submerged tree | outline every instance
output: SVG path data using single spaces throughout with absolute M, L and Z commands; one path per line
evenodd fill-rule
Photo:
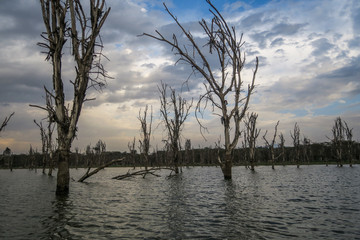
M 282 162 L 284 166 L 285 164 L 285 138 L 282 132 L 281 134 L 280 132 L 279 137 L 280 140 L 279 147 L 281 150 Z
M 254 71 L 246 92 L 244 94 L 244 82 L 241 75 L 245 62 L 245 56 L 242 50 L 243 43 L 242 35 L 238 36 L 235 27 L 230 27 L 227 22 L 220 13 L 209 0 L 207 0 L 213 17 L 210 23 L 203 19 L 199 23 L 207 39 L 205 44 L 196 41 L 193 35 L 187 31 L 174 15 L 170 11 L 164 3 L 165 9 L 181 30 L 188 43 L 183 45 L 174 33 L 170 39 L 166 37 L 156 30 L 157 35 L 153 35 L 146 33 L 142 34 L 170 45 L 175 54 L 179 56 L 178 61 L 182 61 L 190 65 L 194 72 L 199 73 L 206 80 L 205 84 L 205 93 L 200 98 L 196 108 L 197 112 L 205 109 L 209 100 L 212 105 L 213 112 L 219 116 L 223 125 L 225 154 L 224 158 L 219 162 L 225 179 L 232 179 L 232 163 L 233 151 L 237 144 L 240 136 L 240 123 L 247 111 L 251 96 L 255 87 L 255 78 L 258 67 L 258 58 L 256 58 Z M 218 58 L 217 66 L 212 65 L 212 55 Z M 201 130 L 203 125 L 199 121 Z
M 38 127 L 39 127 L 41 140 L 42 144 L 42 173 L 45 174 L 45 172 L 47 161 L 47 136 L 44 128 L 42 122 L 38 123 L 35 119 L 34 122 Z
M 297 165 L 297 168 L 301 167 L 300 166 L 300 129 L 297 123 L 295 123 L 293 133 L 290 131 L 291 138 L 293 139 L 293 143 L 294 151 L 293 149 L 294 159 Z
M 351 167 L 352 165 L 352 153 L 351 155 L 353 143 L 352 136 L 353 138 L 352 130 L 345 121 L 342 120 L 341 117 L 339 117 L 335 119 L 335 121 L 332 130 L 333 137 L 330 139 L 332 143 L 332 148 L 335 153 L 335 157 L 337 162 L 337 166 L 342 167 L 343 165 L 344 155 L 349 158 L 349 163 Z
M 41 35 L 45 41 L 37 44 L 44 48 L 47 55 L 46 60 L 51 61 L 53 74 L 52 77 L 53 90 L 44 89 L 51 96 L 54 101 L 54 106 L 39 107 L 49 112 L 54 120 L 57 124 L 58 144 L 58 167 L 56 195 L 67 195 L 69 192 L 69 182 L 70 178 L 69 169 L 70 148 L 77 131 L 77 125 L 83 104 L 86 100 L 86 93 L 89 87 L 102 87 L 104 84 L 100 77 L 107 77 L 105 70 L 100 62 L 102 45 L 99 39 L 100 31 L 110 11 L 105 4 L 105 0 L 90 0 L 88 16 L 80 0 L 40 0 L 43 19 L 46 31 Z M 72 49 L 71 53 L 74 58 L 75 66 L 75 79 L 71 82 L 73 86 L 73 97 L 70 109 L 65 102 L 64 83 L 62 77 L 62 66 L 63 48 L 68 39 L 70 40 Z
M 263 136 L 263 140 L 264 138 L 267 147 L 268 147 L 270 154 L 271 159 L 272 169 L 275 169 L 274 164 L 275 164 L 275 160 L 281 156 L 281 154 L 275 157 L 275 152 L 274 148 L 275 142 L 277 135 L 277 128 L 279 124 L 279 120 L 275 126 L 275 129 L 273 137 L 270 143 L 266 138 L 267 133 L 267 129 L 264 135 Z
M 133 165 L 133 169 L 135 169 L 136 165 L 136 153 L 135 146 L 136 138 L 134 137 L 132 142 L 128 142 L 128 148 L 130 152 L 131 160 L 131 161 Z
M 255 169 L 255 157 L 256 145 L 256 141 L 261 131 L 261 130 L 256 128 L 256 123 L 258 115 L 259 114 L 253 113 L 249 114 L 247 114 L 247 118 L 245 120 L 246 131 L 245 135 L 247 139 L 246 141 L 248 145 L 249 152 L 249 156 L 250 168 L 253 172 Z
M 353 149 L 353 139 L 352 141 L 353 135 L 352 131 L 353 129 L 349 127 L 347 123 L 344 120 L 344 124 L 346 139 L 346 143 L 347 151 L 346 151 L 349 162 L 350 167 L 352 167 L 353 163 L 352 155 Z
M 185 121 L 189 115 L 189 111 L 192 105 L 192 100 L 189 104 L 182 96 L 176 94 L 175 90 L 170 87 L 170 95 L 168 96 L 167 88 L 169 87 L 166 84 L 162 83 L 161 88 L 159 87 L 161 107 L 160 109 L 161 117 L 166 128 L 168 137 L 167 142 L 169 144 L 172 157 L 172 164 L 175 170 L 175 174 L 179 173 L 179 152 L 181 148 L 181 144 L 180 139 L 181 134 Z
M 145 166 L 145 170 L 148 170 L 149 164 L 149 157 L 150 143 L 150 139 L 152 131 L 152 124 L 153 116 L 152 109 L 151 107 L 150 118 L 150 123 L 147 116 L 148 112 L 148 105 L 146 105 L 143 115 L 141 115 L 141 110 L 140 108 L 138 119 L 140 121 L 141 125 L 141 131 L 140 131 L 142 139 L 139 139 L 140 147 L 139 145 L 140 152 L 144 160 Z

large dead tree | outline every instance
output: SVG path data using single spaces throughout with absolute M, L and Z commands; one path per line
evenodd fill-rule
M 46 31 L 41 35 L 45 41 L 37 44 L 44 48 L 47 55 L 46 60 L 51 62 L 53 71 L 52 80 L 53 88 L 51 92 L 46 88 L 46 92 L 52 96 L 55 106 L 40 107 L 49 112 L 54 120 L 57 124 L 58 142 L 58 167 L 56 195 L 67 195 L 69 191 L 69 182 L 70 178 L 69 169 L 69 160 L 71 144 L 76 135 L 78 122 L 83 104 L 86 100 L 86 93 L 90 86 L 99 87 L 104 85 L 101 77 L 106 77 L 106 73 L 100 62 L 102 45 L 99 37 L 100 31 L 110 11 L 105 4 L 105 0 L 89 0 L 89 14 L 86 14 L 86 10 L 80 0 L 40 0 L 43 19 Z M 70 104 L 71 108 L 65 102 L 64 83 L 62 77 L 62 65 L 63 49 L 65 44 L 69 39 L 72 49 L 71 53 L 74 58 L 75 68 L 75 79 L 71 83 L 73 87 L 73 98 Z
M 293 153 L 294 159 L 297 165 L 297 168 L 301 167 L 300 166 L 300 133 L 300 129 L 297 123 L 295 123 L 294 127 L 293 132 L 290 131 L 291 138 L 293 139 Z
M 161 117 L 166 128 L 168 137 L 167 142 L 169 144 L 172 157 L 172 164 L 175 170 L 175 174 L 179 173 L 179 153 L 181 146 L 180 138 L 184 123 L 189 115 L 189 111 L 192 106 L 192 100 L 190 103 L 185 99 L 179 95 L 176 95 L 176 91 L 170 87 L 170 95 L 167 91 L 168 87 L 165 83 L 161 83 L 161 87 L 158 87 L 160 94 L 160 99 L 161 105 L 160 109 Z
M 191 66 L 194 72 L 199 73 L 205 80 L 205 93 L 200 98 L 196 108 L 197 112 L 206 108 L 206 102 L 210 101 L 213 107 L 212 109 L 215 114 L 219 115 L 223 126 L 225 154 L 224 158 L 219 162 L 225 179 L 232 179 L 232 153 L 238 142 L 240 135 L 240 123 L 247 111 L 251 96 L 255 87 L 255 78 L 258 67 L 258 58 L 256 58 L 255 69 L 246 92 L 244 92 L 244 82 L 241 75 L 245 62 L 245 56 L 242 50 L 243 43 L 242 36 L 237 34 L 235 27 L 230 27 L 226 21 L 220 13 L 209 0 L 207 0 L 213 17 L 210 23 L 203 19 L 199 23 L 207 38 L 205 45 L 196 40 L 189 30 L 188 32 L 174 15 L 170 11 L 164 3 L 165 9 L 175 22 L 188 42 L 184 44 L 180 43 L 183 39 L 179 39 L 174 33 L 170 39 L 156 30 L 156 35 L 145 33 L 142 35 L 150 37 L 170 45 L 173 52 L 179 57 L 178 61 L 187 63 Z M 210 62 L 213 53 L 217 59 L 217 66 Z

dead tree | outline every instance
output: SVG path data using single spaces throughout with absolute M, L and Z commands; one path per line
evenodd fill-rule
M 302 157 L 303 161 L 308 163 L 309 165 L 311 156 L 312 155 L 311 150 L 311 140 L 308 138 L 304 136 L 302 143 L 303 143 L 302 146 Z
M 47 142 L 48 142 L 46 133 L 41 121 L 39 124 L 35 119 L 34 122 L 39 128 L 40 130 L 41 141 L 42 143 L 42 173 L 45 174 L 45 171 L 47 163 Z
M 0 132 L 2 132 L 4 130 L 11 118 L 14 114 L 14 111 L 9 117 L 5 117 L 5 118 L 1 125 L 0 126 Z
M 97 173 L 101 170 L 117 162 L 123 161 L 126 158 L 122 158 L 120 159 L 115 159 L 107 163 L 105 163 L 97 168 L 90 172 L 90 169 L 92 168 L 88 168 L 87 172 L 77 181 L 79 182 L 85 182 L 83 181 Z
M 293 151 L 294 159 L 297 165 L 297 168 L 301 167 L 300 166 L 300 129 L 297 123 L 295 123 L 293 133 L 290 131 L 291 138 L 293 139 L 293 147 L 294 147 Z
M 267 129 L 264 135 L 263 136 L 263 140 L 264 138 L 267 147 L 268 147 L 270 154 L 271 159 L 272 169 L 275 169 L 274 164 L 275 164 L 275 160 L 281 156 L 281 154 L 275 157 L 275 153 L 274 148 L 275 142 L 277 135 L 277 128 L 279 124 L 279 120 L 275 126 L 275 130 L 274 133 L 273 138 L 270 143 L 266 138 L 267 133 Z
M 133 140 L 130 144 L 130 142 L 128 142 L 128 148 L 130 152 L 131 158 L 131 160 L 133 164 L 133 169 L 137 168 L 136 167 L 136 155 L 135 144 L 136 140 L 135 136 Z
M 353 154 L 352 156 L 353 148 L 353 142 L 352 138 L 353 136 L 353 132 L 352 134 L 353 129 L 349 127 L 347 123 L 344 120 L 344 126 L 346 138 L 347 156 L 349 160 L 349 164 L 351 168 L 353 164 Z
M 183 36 L 180 40 L 174 33 L 170 39 L 166 37 L 156 30 L 156 35 L 145 33 L 142 35 L 150 37 L 170 45 L 175 55 L 179 56 L 178 62 L 184 62 L 190 65 L 194 73 L 199 73 L 205 80 L 205 93 L 201 95 L 196 107 L 196 113 L 197 119 L 200 125 L 200 130 L 205 129 L 198 117 L 198 112 L 202 112 L 208 106 L 207 101 L 211 103 L 213 113 L 219 116 L 223 125 L 225 154 L 224 158 L 219 162 L 225 179 L 232 179 L 232 158 L 233 150 L 237 145 L 240 134 L 240 123 L 247 111 L 251 96 L 255 87 L 255 78 L 258 67 L 258 58 L 256 58 L 255 69 L 253 72 L 252 78 L 244 94 L 244 82 L 240 75 L 245 63 L 245 56 L 242 50 L 243 43 L 242 35 L 238 36 L 234 27 L 230 27 L 226 21 L 220 13 L 209 0 L 206 0 L 210 7 L 210 11 L 213 15 L 213 18 L 209 24 L 203 19 L 199 23 L 207 38 L 207 43 L 204 45 L 196 40 L 190 31 L 185 30 L 183 26 L 164 4 L 166 11 L 173 19 L 184 35 L 185 38 L 188 43 L 181 43 Z M 216 67 L 210 60 L 213 53 L 218 59 Z M 186 47 L 190 45 L 190 48 Z
M 247 136 L 246 131 L 244 131 L 244 135 L 243 139 L 244 139 L 242 142 L 242 147 L 244 151 L 243 154 L 243 159 L 245 166 L 245 168 L 248 168 L 248 155 L 247 146 L 248 148 L 247 140 Z
M 3 151 L 3 155 L 2 158 L 4 161 L 4 165 L 6 161 L 7 159 L 8 166 L 11 172 L 12 170 L 13 172 L 13 157 L 11 149 L 9 147 L 5 147 L 7 148 Z
M 100 139 L 99 139 L 94 148 L 93 147 L 96 157 L 97 157 L 97 161 L 96 165 L 99 166 L 103 165 L 105 160 L 104 157 L 104 155 L 106 151 L 106 143 Z
M 184 123 L 189 115 L 189 111 L 192 106 L 192 100 L 190 103 L 185 99 L 179 95 L 176 95 L 176 91 L 170 87 L 170 92 L 169 96 L 167 90 L 168 86 L 161 82 L 161 89 L 158 85 L 158 89 L 160 93 L 160 101 L 161 105 L 160 110 L 161 117 L 167 131 L 167 141 L 170 146 L 170 149 L 172 157 L 172 165 L 175 170 L 175 174 L 179 173 L 179 151 L 181 148 L 181 143 L 180 141 L 181 133 L 183 129 Z
M 332 143 L 332 148 L 335 154 L 334 153 L 337 163 L 338 168 L 343 166 L 343 161 L 344 155 L 348 155 L 346 156 L 350 159 L 349 162 L 351 167 L 352 165 L 352 157 L 351 153 L 352 145 L 352 129 L 350 129 L 347 123 L 340 118 L 342 117 L 338 117 L 337 119 L 336 117 L 332 130 L 333 137 L 330 139 Z M 344 154 L 344 152 L 345 148 L 346 150 Z
M 150 118 L 150 122 L 148 122 L 147 113 L 148 115 L 148 105 L 146 105 L 146 106 L 142 116 L 141 114 L 141 110 L 140 108 L 138 119 L 140 121 L 141 125 L 141 130 L 140 132 L 142 140 L 139 140 L 140 146 L 139 145 L 140 152 L 144 160 L 145 168 L 145 170 L 147 170 L 149 165 L 149 160 L 150 140 L 152 129 L 152 122 L 153 118 L 152 107 L 151 108 Z
M 86 99 L 86 93 L 89 87 L 102 87 L 104 84 L 103 79 L 107 77 L 106 73 L 100 61 L 102 56 L 101 52 L 102 48 L 101 40 L 99 37 L 100 31 L 111 9 L 106 7 L 105 0 L 90 0 L 88 16 L 80 0 L 40 0 L 44 25 L 46 30 L 42 35 L 44 41 L 37 44 L 44 48 L 47 55 L 46 60 L 51 61 L 52 67 L 52 81 L 53 91 L 45 90 L 52 98 L 55 106 L 45 106 L 47 107 L 35 106 L 46 110 L 52 117 L 57 124 L 58 144 L 58 167 L 56 195 L 67 195 L 69 192 L 69 183 L 70 179 L 69 168 L 70 148 L 77 131 L 77 125 L 81 111 L 84 102 L 91 99 Z M 74 58 L 75 68 L 75 79 L 71 83 L 73 87 L 73 98 L 69 108 L 65 102 L 64 83 L 62 77 L 62 58 L 64 54 L 63 49 L 67 40 L 70 40 L 72 49 L 71 53 Z
M 189 165 L 194 163 L 194 159 L 192 157 L 191 150 L 192 152 L 191 139 L 186 139 L 185 144 L 185 156 L 186 166 L 190 166 Z
M 256 141 L 261 131 L 261 130 L 256 128 L 256 123 L 258 115 L 259 114 L 253 113 L 249 114 L 251 115 L 247 114 L 247 117 L 244 122 L 245 122 L 247 143 L 248 143 L 249 155 L 250 168 L 253 172 L 255 169 L 254 167 L 255 163 L 255 157 L 256 145 Z
M 281 153 L 283 166 L 285 166 L 285 138 L 282 132 L 281 134 L 280 132 L 279 137 L 280 140 L 279 147 L 281 149 Z

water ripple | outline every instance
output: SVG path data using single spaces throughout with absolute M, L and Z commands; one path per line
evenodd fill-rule
M 111 180 L 112 177 L 128 169 L 108 169 L 89 179 L 87 184 L 71 182 L 71 193 L 68 198 L 58 199 L 54 197 L 55 179 L 27 170 L 16 170 L 12 173 L 0 169 L 0 191 L 2 195 L 0 203 L 0 239 L 289 239 L 359 239 L 360 205 L 360 180 L 359 167 L 340 169 L 335 167 L 313 166 L 302 166 L 300 170 L 295 167 L 278 168 L 274 171 L 266 167 L 258 167 L 255 173 L 242 168 L 234 168 L 234 181 L 223 181 L 220 168 L 209 167 L 186 168 L 181 175 L 166 179 L 167 172 L 161 172 L 162 177 L 135 178 L 122 181 Z M 84 173 L 80 170 L 72 170 L 72 175 L 75 179 Z

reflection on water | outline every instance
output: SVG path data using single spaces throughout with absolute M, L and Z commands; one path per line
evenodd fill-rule
M 266 167 L 259 167 L 255 173 L 240 167 L 234 168 L 234 180 L 224 182 L 219 168 L 207 167 L 185 168 L 182 174 L 167 179 L 168 172 L 162 172 L 162 178 L 149 176 L 145 179 L 135 178 L 121 181 L 111 180 L 111 177 L 127 171 L 127 169 L 117 168 L 107 169 L 90 178 L 87 183 L 71 182 L 71 194 L 66 198 L 55 198 L 56 179 L 29 170 L 0 170 L 0 239 L 178 239 L 298 239 L 360 239 L 360 168 L 338 168 L 334 166 L 303 166 L 299 169 L 290 166 L 273 169 Z M 72 170 L 71 176 L 76 179 L 83 174 L 83 170 Z

